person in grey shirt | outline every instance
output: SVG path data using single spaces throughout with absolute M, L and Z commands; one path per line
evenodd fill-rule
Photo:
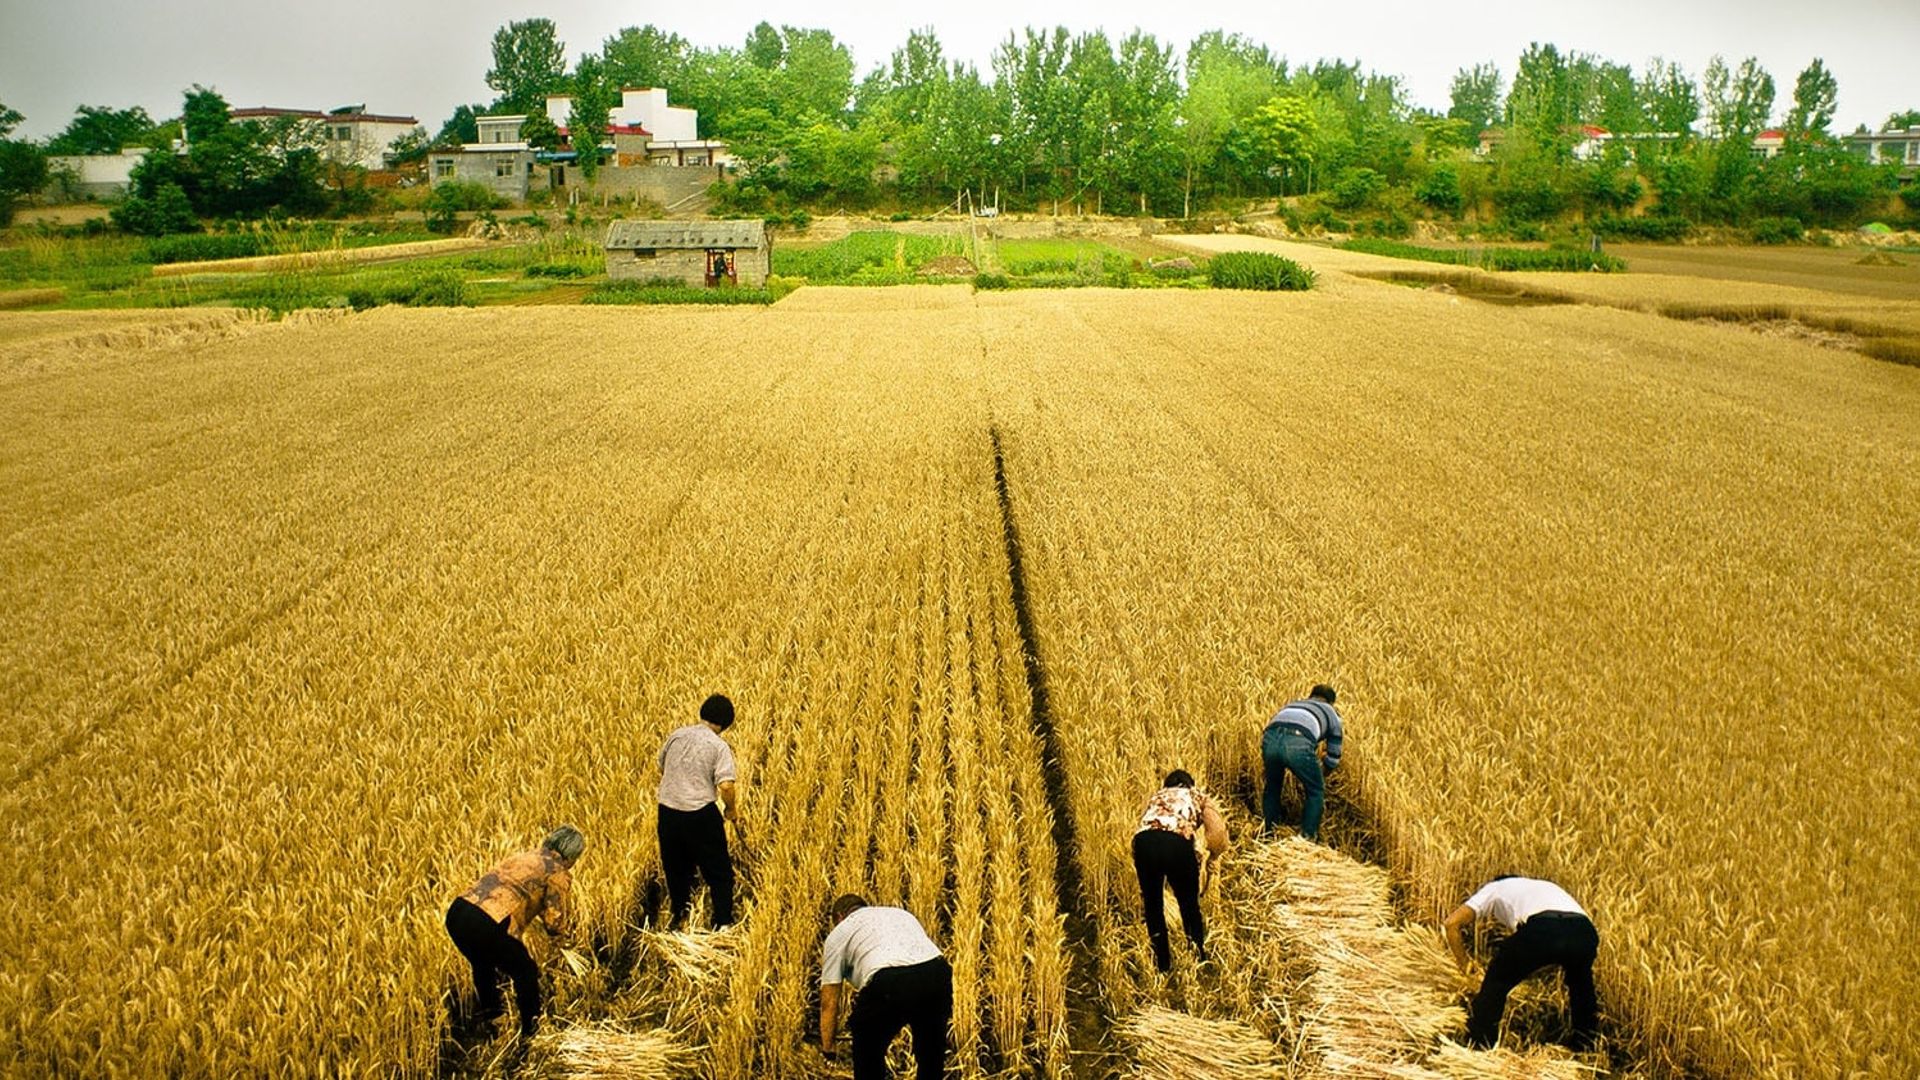
M 1263 812 L 1264 826 L 1269 832 L 1279 823 L 1281 790 L 1290 771 L 1299 781 L 1304 795 L 1300 834 L 1310 840 L 1317 840 L 1323 811 L 1325 774 L 1338 767 L 1341 758 L 1343 737 L 1341 719 L 1334 707 L 1336 692 L 1331 686 L 1315 685 L 1307 698 L 1288 703 L 1270 719 L 1262 735 L 1261 749 L 1265 773 Z M 1319 747 L 1324 741 L 1326 753 L 1323 767 Z
M 849 1019 L 855 1080 L 882 1080 L 887 1074 L 885 1060 L 888 1048 L 903 1027 L 910 1029 L 919 1080 L 940 1080 L 943 1074 L 948 1031 L 953 1011 L 951 966 L 914 916 L 901 908 L 869 906 L 862 896 L 847 893 L 834 901 L 829 912 L 835 924 L 823 944 L 820 1024 L 822 1053 L 829 1058 L 834 1055 L 843 984 L 857 991 Z
M 712 896 L 714 929 L 733 923 L 734 872 L 724 824 L 729 818 L 739 830 L 736 769 L 731 748 L 720 735 L 734 723 L 734 709 L 730 699 L 718 694 L 710 696 L 700 707 L 701 722 L 677 729 L 665 740 L 659 755 L 660 767 L 658 837 L 661 862 L 669 895 L 672 927 L 682 927 L 690 911 L 696 871 L 706 881 Z

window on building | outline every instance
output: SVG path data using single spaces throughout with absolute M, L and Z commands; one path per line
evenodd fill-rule
M 498 157 L 495 161 L 495 177 L 509 177 L 514 175 L 514 167 L 515 163 L 513 157 Z
M 353 134 L 351 125 L 333 125 L 330 130 L 330 134 L 333 141 L 340 142 L 350 141 Z
M 448 178 L 455 175 L 455 162 L 451 159 L 438 159 L 433 162 L 433 173 L 436 178 Z
M 656 249 L 635 249 L 633 253 L 636 259 L 656 259 L 658 253 Z

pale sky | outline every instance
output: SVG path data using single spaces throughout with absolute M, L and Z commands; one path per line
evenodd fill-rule
M 1296 63 L 1337 56 L 1403 79 L 1413 103 L 1445 111 L 1450 78 L 1459 67 L 1492 60 L 1509 79 L 1521 50 L 1535 40 L 1641 67 L 1655 54 L 1677 61 L 1697 80 L 1711 55 L 1756 56 L 1776 80 L 1776 111 L 1785 112 L 1796 74 L 1818 55 L 1839 81 L 1837 131 L 1879 126 L 1893 111 L 1920 107 L 1920 3 L 1915 0 L 1577 0 L 1499 0 L 1482 4 L 1407 0 L 1223 3 L 1122 0 L 983 0 L 937 5 L 799 0 L 754 4 L 715 0 L 679 4 L 517 0 L 341 0 L 302 4 L 241 0 L 0 0 L 0 101 L 28 117 L 15 136 L 45 137 L 62 129 L 80 104 L 146 108 L 157 120 L 179 114 L 183 90 L 195 82 L 214 87 L 235 107 L 264 105 L 322 109 L 363 102 L 371 111 L 412 115 L 433 132 L 459 103 L 491 100 L 485 80 L 493 31 L 512 19 L 553 18 L 571 60 L 624 27 L 652 23 L 702 46 L 739 45 L 757 21 L 829 29 L 853 50 L 857 78 L 883 63 L 913 27 L 934 27 L 949 58 L 976 62 L 985 73 L 992 50 L 1012 29 L 1063 25 L 1076 32 L 1103 28 L 1116 39 L 1138 26 L 1175 45 L 1179 54 L 1196 34 L 1213 27 L 1244 33 Z

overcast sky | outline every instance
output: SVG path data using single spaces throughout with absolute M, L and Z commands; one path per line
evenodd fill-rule
M 1459 67 L 1492 60 L 1508 78 L 1529 41 L 1543 41 L 1641 67 L 1655 54 L 1676 60 L 1697 79 L 1711 55 L 1756 56 L 1775 78 L 1779 112 L 1790 102 L 1794 77 L 1816 55 L 1839 80 L 1837 130 L 1879 126 L 1893 111 L 1920 107 L 1920 3 L 1915 0 L 1576 0 L 1499 0 L 1482 4 L 1413 0 L 1340 0 L 1219 3 L 1130 0 L 976 0 L 944 6 L 916 3 L 700 0 L 681 4 L 508 0 L 342 0 L 301 4 L 246 0 L 0 0 L 0 102 L 27 115 L 16 136 L 45 137 L 63 128 L 78 105 L 143 106 L 157 119 L 178 115 L 183 90 L 194 83 L 212 86 L 235 107 L 264 105 L 323 109 L 363 102 L 371 111 L 412 115 L 434 131 L 458 103 L 491 100 L 485 80 L 493 31 L 508 21 L 542 15 L 554 20 L 571 59 L 624 27 L 652 23 L 702 46 L 739 45 L 757 21 L 827 28 L 853 50 L 858 77 L 885 61 L 913 27 L 933 26 L 950 58 L 974 61 L 986 72 L 991 51 L 1013 28 L 1057 25 L 1079 32 L 1101 27 L 1117 38 L 1138 26 L 1179 47 L 1212 27 L 1244 33 L 1295 62 L 1338 56 L 1404 79 L 1414 103 L 1444 111 L 1451 77 Z

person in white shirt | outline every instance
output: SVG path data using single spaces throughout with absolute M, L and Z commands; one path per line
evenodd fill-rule
M 882 1080 L 888 1075 L 885 1060 L 888 1048 L 903 1027 L 910 1029 L 919 1080 L 941 1080 L 953 1005 L 951 966 L 914 916 L 901 908 L 869 906 L 863 897 L 851 893 L 835 899 L 829 912 L 835 924 L 823 943 L 820 1025 L 822 1054 L 833 1057 L 844 984 L 857 990 L 848 1024 L 851 1037 L 854 1080 Z
M 1483 1048 L 1496 1044 L 1508 994 L 1519 983 L 1543 967 L 1560 966 L 1567 991 L 1572 1023 L 1570 1046 L 1579 1051 L 1590 1048 L 1597 1032 L 1597 1003 L 1592 974 L 1599 942 L 1597 930 L 1588 915 L 1564 889 L 1549 881 L 1504 875 L 1487 883 L 1446 918 L 1442 932 L 1462 973 L 1470 966 L 1463 933 L 1482 916 L 1507 928 L 1511 933 L 1494 952 L 1470 1009 L 1467 1043 Z
M 710 696 L 700 707 L 701 722 L 679 728 L 669 736 L 661 748 L 657 832 L 661 862 L 670 900 L 671 926 L 679 929 L 689 915 L 696 870 L 709 886 L 713 907 L 712 926 L 717 929 L 732 923 L 734 875 L 724 822 L 731 819 L 737 832 L 740 824 L 734 757 L 729 745 L 719 736 L 734 723 L 734 709 L 730 699 L 718 694 Z

